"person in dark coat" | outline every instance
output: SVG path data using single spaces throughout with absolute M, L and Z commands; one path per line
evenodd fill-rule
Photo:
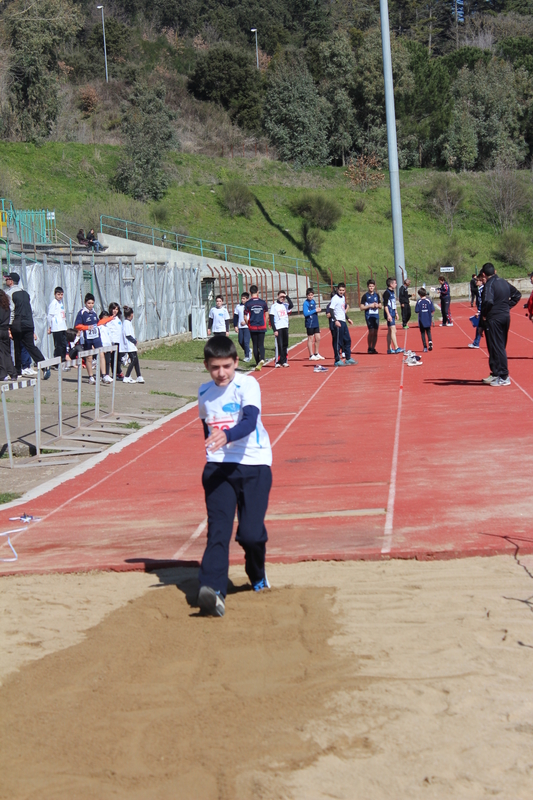
M 482 279 L 485 283 L 482 297 L 481 312 L 480 312 L 489 353 L 489 365 L 491 373 L 483 382 L 492 386 L 503 386 L 510 385 L 506 347 L 510 322 L 510 310 L 521 300 L 521 293 L 507 281 L 498 276 L 492 263 L 485 263 L 481 271 Z
M 9 331 L 10 315 L 10 302 L 9 297 L 4 291 L 0 289 L 0 380 L 5 381 L 11 379 L 16 379 L 17 375 L 16 370 L 11 357 L 11 351 Z
M 477 275 L 473 274 L 469 284 L 470 290 L 470 306 L 473 307 L 476 302 L 478 298 L 478 288 Z
M 410 295 L 408 290 L 410 286 L 410 281 L 407 277 L 399 290 L 399 300 L 401 308 L 402 324 L 404 329 L 408 328 L 408 323 L 411 317 Z
M 10 291 L 11 303 L 11 317 L 10 328 L 15 350 L 15 363 L 17 375 L 22 375 L 21 352 L 21 347 L 23 344 L 36 364 L 46 359 L 34 341 L 34 323 L 29 294 L 19 286 L 20 278 L 19 273 L 12 272 L 7 275 L 5 279 Z M 44 369 L 42 379 L 47 380 L 50 376 L 50 369 Z

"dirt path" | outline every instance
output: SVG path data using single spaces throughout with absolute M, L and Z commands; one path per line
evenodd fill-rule
M 275 589 L 260 596 L 249 592 L 240 569 L 231 571 L 235 588 L 228 597 L 225 619 L 200 619 L 192 603 L 196 590 L 195 570 L 182 569 L 152 574 L 88 574 L 4 578 L 0 583 L 0 662 L 1 798 L 165 800 L 210 800 L 364 798 L 530 798 L 533 790 L 532 707 L 533 620 L 529 603 L 533 582 L 527 566 L 507 557 L 439 562 L 312 563 L 270 566 L 269 575 Z

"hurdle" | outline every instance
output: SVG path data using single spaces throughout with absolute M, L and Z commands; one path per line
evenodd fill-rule
M 4 384 L 0 387 L 2 399 L 2 404 L 6 436 L 8 449 L 10 468 L 15 469 L 12 446 L 7 408 L 6 396 L 7 392 L 33 387 L 34 397 L 34 405 L 36 432 L 39 430 L 38 409 L 37 386 L 37 379 L 33 378 L 29 379 L 21 379 Z
M 118 355 L 118 345 L 111 345 L 79 352 L 75 362 L 78 369 L 78 377 L 77 375 L 78 387 L 77 418 L 77 429 L 81 428 L 82 379 L 82 359 L 96 356 L 96 371 L 94 422 L 98 421 L 100 417 L 100 379 L 101 375 L 100 360 L 100 353 L 113 352 L 116 350 L 116 355 L 113 366 L 113 382 L 112 387 L 111 410 L 106 416 L 110 416 L 114 413 L 116 378 Z
M 58 435 L 51 440 L 62 437 L 62 368 L 61 357 L 55 357 L 38 362 L 36 406 L 35 410 L 36 422 L 36 455 L 40 456 L 42 436 L 41 425 L 41 387 L 42 375 L 41 370 L 45 369 L 49 369 L 54 366 L 58 366 Z

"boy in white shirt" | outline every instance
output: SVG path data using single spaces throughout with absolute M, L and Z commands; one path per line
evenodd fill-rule
M 243 292 L 241 296 L 241 302 L 235 307 L 234 312 L 233 323 L 235 331 L 238 335 L 238 343 L 243 348 L 245 355 L 243 360 L 247 363 L 251 361 L 251 356 L 250 345 L 251 337 L 249 328 L 245 318 L 245 304 L 248 300 L 250 296 L 248 292 Z
M 234 343 L 229 337 L 215 336 L 204 347 L 205 367 L 210 372 L 212 380 L 200 386 L 198 394 L 199 416 L 203 423 L 207 461 L 202 476 L 208 519 L 207 542 L 200 569 L 198 603 L 202 613 L 213 616 L 224 616 L 229 564 L 229 550 L 236 509 L 239 521 L 236 539 L 245 552 L 245 570 L 256 592 L 270 587 L 265 571 L 265 560 L 267 533 L 264 523 L 272 480 L 271 470 L 272 452 L 269 437 L 261 421 L 261 396 L 259 384 L 251 375 L 236 374 L 238 358 Z
M 66 320 L 66 316 L 63 299 L 64 297 L 64 290 L 59 286 L 54 289 L 54 299 L 49 305 L 47 314 L 48 320 L 48 334 L 52 333 L 54 342 L 54 358 L 59 356 L 64 363 L 66 359 L 67 344 L 66 335 L 67 325 Z
M 215 299 L 215 306 L 210 310 L 209 317 L 208 337 L 212 334 L 223 335 L 225 336 L 229 331 L 229 314 L 223 300 L 222 296 L 218 295 Z
M 342 367 L 346 365 L 354 365 L 358 362 L 351 358 L 351 339 L 347 324 L 353 324 L 351 319 L 347 318 L 346 313 L 349 308 L 345 298 L 346 288 L 344 283 L 340 282 L 337 287 L 337 293 L 331 298 L 328 308 L 334 322 L 333 333 L 332 332 L 335 363 L 335 367 Z M 345 363 L 341 357 L 341 352 L 343 352 L 345 357 Z
M 289 315 L 288 306 L 286 302 L 286 293 L 282 290 L 278 291 L 277 301 L 271 305 L 269 314 L 270 322 L 276 338 L 276 343 L 278 358 L 275 367 L 290 367 L 287 360 L 289 321 Z

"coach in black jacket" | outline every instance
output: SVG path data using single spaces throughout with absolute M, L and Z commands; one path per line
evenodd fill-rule
M 11 300 L 12 309 L 10 329 L 14 344 L 15 364 L 18 377 L 22 374 L 21 355 L 21 345 L 23 344 L 36 364 L 46 359 L 35 343 L 34 338 L 34 323 L 29 294 L 19 287 L 20 277 L 18 273 L 12 272 L 7 275 L 5 279 Z M 50 369 L 45 369 L 42 376 L 46 381 L 50 376 Z
M 410 281 L 407 277 L 399 290 L 399 300 L 401 308 L 402 322 L 403 328 L 407 328 L 411 315 L 410 295 L 408 290 L 410 286 Z
M 521 293 L 508 282 L 496 274 L 494 264 L 487 263 L 482 266 L 481 275 L 485 283 L 482 300 L 481 313 L 489 355 L 489 364 L 491 375 L 483 381 L 493 386 L 510 385 L 506 347 L 510 322 L 510 309 L 516 305 L 521 299 Z

